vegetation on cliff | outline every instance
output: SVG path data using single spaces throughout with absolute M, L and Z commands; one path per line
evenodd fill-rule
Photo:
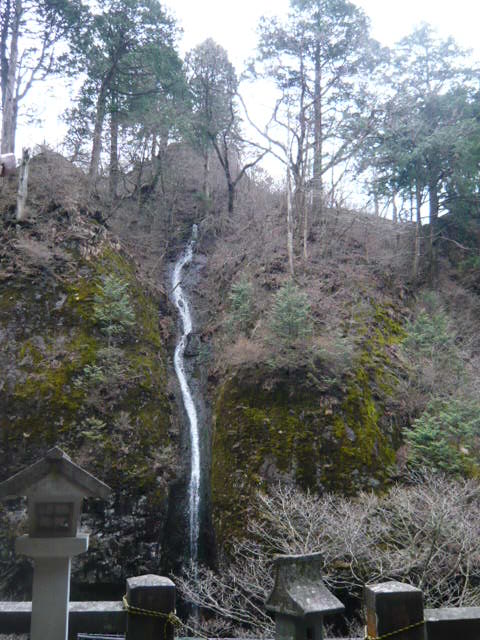
M 50 446 L 59 445 L 77 462 L 109 484 L 114 491 L 112 518 L 118 517 L 116 539 L 122 539 L 119 556 L 115 563 L 122 575 L 128 575 L 130 559 L 136 546 L 151 541 L 155 546 L 163 535 L 157 514 L 165 513 L 169 481 L 176 476 L 176 440 L 167 388 L 167 360 L 166 339 L 159 322 L 159 308 L 165 308 L 165 300 L 159 292 L 149 291 L 137 276 L 135 264 L 118 242 L 84 207 L 85 193 L 77 187 L 78 208 L 70 201 L 66 207 L 61 194 L 52 189 L 49 212 L 32 206 L 29 224 L 20 228 L 4 218 L 2 237 L 0 308 L 1 363 L 3 373 L 0 400 L 2 479 L 38 459 Z M 133 510 L 140 500 L 143 505 L 143 519 L 151 519 L 152 527 L 137 537 L 132 549 L 127 550 L 129 535 L 119 518 L 128 506 Z M 45 188 L 34 169 L 50 162 L 63 172 L 65 180 L 81 180 L 82 176 L 57 157 L 46 154 L 35 157 L 31 182 L 32 202 L 38 188 Z M 102 561 L 103 570 L 95 570 L 96 581 L 118 583 L 119 577 Z M 106 517 L 100 513 L 101 520 L 90 524 L 96 528 Z M 3 548 L 3 560 L 8 563 L 8 549 Z M 2 205 L 8 208 L 8 191 Z

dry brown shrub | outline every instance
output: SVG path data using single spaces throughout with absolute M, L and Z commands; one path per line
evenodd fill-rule
M 252 364 L 264 362 L 268 359 L 268 351 L 265 345 L 258 341 L 250 339 L 245 336 L 239 336 L 233 343 L 228 344 L 223 354 L 223 360 L 233 366 L 238 366 L 242 364 Z
M 38 241 L 30 236 L 24 235 L 16 240 L 15 245 L 16 249 L 21 253 L 25 260 L 40 265 L 44 265 L 50 263 L 53 258 L 53 253 L 48 247 L 45 242 Z
M 87 176 L 82 171 L 61 155 L 46 147 L 40 147 L 32 158 L 30 165 L 29 190 L 29 202 L 31 207 L 40 214 L 44 212 L 59 208 L 73 214 L 86 207 L 88 200 Z

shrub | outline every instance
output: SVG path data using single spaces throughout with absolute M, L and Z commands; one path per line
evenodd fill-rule
M 257 516 L 249 522 L 246 538 L 232 541 L 231 553 L 221 559 L 217 573 L 205 568 L 187 568 L 185 577 L 177 577 L 176 582 L 185 599 L 208 611 L 209 615 L 196 617 L 205 635 L 212 637 L 211 630 L 220 630 L 224 637 L 245 637 L 271 638 L 274 632 L 272 621 L 264 610 L 263 603 L 273 584 L 270 559 L 276 554 L 302 554 L 320 552 L 323 558 L 322 578 L 330 589 L 344 597 L 347 591 L 350 604 L 360 606 L 364 585 L 369 582 L 396 580 L 422 588 L 427 606 L 471 606 L 479 600 L 480 553 L 478 539 L 480 535 L 480 504 L 478 483 L 471 480 L 449 480 L 443 474 L 425 473 L 410 476 L 408 485 L 394 484 L 386 494 L 362 493 L 355 499 L 333 494 L 313 495 L 292 487 L 279 487 L 268 494 L 259 493 L 253 506 Z
M 480 469 L 480 404 L 454 399 L 432 401 L 424 412 L 405 433 L 405 439 L 409 446 L 409 457 L 412 464 L 418 467 L 426 466 L 450 474 L 468 474 Z
M 104 432 L 106 428 L 106 423 L 100 419 L 93 416 L 84 419 L 80 426 L 80 434 L 88 440 L 94 442 L 101 441 L 105 438 Z
M 349 370 L 351 370 L 355 351 L 355 344 L 353 338 L 348 335 L 342 335 L 338 329 L 331 328 L 328 336 L 321 336 L 316 339 L 315 350 L 313 353 L 315 360 L 319 358 L 321 362 L 334 376 L 333 381 L 339 378 Z
M 253 314 L 253 304 L 254 294 L 252 284 L 243 276 L 239 281 L 233 284 L 229 295 L 230 311 L 230 315 L 228 324 L 233 329 L 246 333 L 251 326 Z
M 451 394 L 451 380 L 455 378 L 458 382 L 464 373 L 464 361 L 462 352 L 456 343 L 456 334 L 449 316 L 434 293 L 428 293 L 422 301 L 422 307 L 415 320 L 406 325 L 406 337 L 403 343 L 403 352 L 409 364 L 412 374 L 411 381 L 422 396 L 428 394 L 432 397 L 438 397 Z
M 114 275 L 109 275 L 102 278 L 102 281 L 99 287 L 99 292 L 95 295 L 93 311 L 95 319 L 101 327 L 102 332 L 108 336 L 110 342 L 112 337 L 121 337 L 131 328 L 135 325 L 136 321 L 135 314 L 128 292 L 128 284 Z
M 84 367 L 82 375 L 74 379 L 73 383 L 75 387 L 79 389 L 86 388 L 93 386 L 97 386 L 105 383 L 107 379 L 103 368 L 95 364 L 88 364 Z
M 278 339 L 284 346 L 292 343 L 299 339 L 304 338 L 311 334 L 312 328 L 312 322 L 310 316 L 310 305 L 307 297 L 293 282 L 289 282 L 278 290 L 275 296 L 270 319 L 270 329 L 275 339 Z
M 451 355 L 455 350 L 455 335 L 450 331 L 448 315 L 442 309 L 433 314 L 426 311 L 422 310 L 413 323 L 407 325 L 407 336 L 405 340 L 405 347 L 409 350 L 433 357 L 440 358 Z
M 81 375 L 75 378 L 73 382 L 74 386 L 78 389 L 89 390 L 116 385 L 120 382 L 125 380 L 129 373 L 128 363 L 124 362 L 124 354 L 121 349 L 111 346 L 106 347 L 98 350 L 96 363 L 86 364 Z

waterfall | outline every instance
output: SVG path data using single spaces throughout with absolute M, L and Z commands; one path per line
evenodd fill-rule
M 200 450 L 198 416 L 192 393 L 189 386 L 185 369 L 184 356 L 188 338 L 192 331 L 192 319 L 188 302 L 186 295 L 181 285 L 182 269 L 191 262 L 197 235 L 197 225 L 193 225 L 192 237 L 184 252 L 177 261 L 174 268 L 172 279 L 172 290 L 173 301 L 179 313 L 181 321 L 181 334 L 175 350 L 174 359 L 175 371 L 180 384 L 183 402 L 189 422 L 190 445 L 191 455 L 189 490 L 189 525 L 190 557 L 192 562 L 196 562 L 198 558 L 200 487 Z

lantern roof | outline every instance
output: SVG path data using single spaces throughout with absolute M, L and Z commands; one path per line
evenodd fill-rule
M 62 477 L 68 482 L 76 487 L 86 497 L 97 497 L 106 499 L 110 493 L 110 487 L 74 463 L 66 453 L 57 446 L 48 451 L 45 457 L 6 480 L 0 483 L 0 499 L 16 497 L 27 495 L 38 483 L 51 474 Z
M 344 606 L 327 588 L 321 578 L 321 571 L 323 559 L 320 553 L 306 555 L 296 555 L 276 556 L 274 560 L 274 587 L 265 604 L 267 611 L 274 613 L 296 617 L 303 617 L 309 614 L 317 614 L 322 615 L 343 612 Z

